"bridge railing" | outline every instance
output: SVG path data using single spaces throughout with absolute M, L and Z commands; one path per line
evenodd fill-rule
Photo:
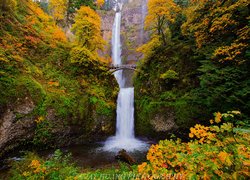
M 115 64 L 111 64 L 110 67 L 110 69 L 124 69 L 122 68 L 127 69 L 125 68 L 132 69 L 136 69 L 136 65 L 134 64 L 121 64 L 123 65 Z

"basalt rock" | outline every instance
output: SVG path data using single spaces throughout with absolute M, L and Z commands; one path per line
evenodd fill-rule
M 81 144 L 89 142 L 103 140 L 107 137 L 114 133 L 115 125 L 115 117 L 108 117 L 104 115 L 100 115 L 96 113 L 94 109 L 90 109 L 89 117 L 85 120 L 80 120 L 80 122 L 92 122 L 90 123 L 74 123 L 69 120 L 71 119 L 63 119 L 57 116 L 55 110 L 48 107 L 45 118 L 51 125 L 49 132 L 51 135 L 50 144 L 44 144 L 44 146 L 38 148 L 51 147 L 59 147 L 71 145 L 76 144 Z M 28 96 L 27 97 L 18 99 L 15 103 L 10 104 L 6 106 L 1 106 L 0 109 L 1 114 L 0 117 L 0 157 L 4 156 L 6 153 L 21 149 L 26 150 L 34 148 L 32 142 L 35 136 L 37 125 L 36 121 L 38 117 L 34 112 L 36 106 L 33 100 Z
M 1 107 L 1 111 L 2 113 L 0 119 L 0 156 L 5 152 L 14 148 L 18 146 L 28 140 L 31 140 L 34 135 L 34 131 L 35 125 L 34 117 L 28 115 L 34 110 L 35 106 L 33 102 L 30 97 L 26 97 L 23 99 L 18 99 L 14 105 L 9 105 L 5 107 Z
M 135 159 L 131 156 L 128 154 L 126 150 L 122 149 L 122 151 L 121 149 L 115 157 L 117 159 L 121 161 L 130 164 L 128 165 L 132 165 L 136 163 Z

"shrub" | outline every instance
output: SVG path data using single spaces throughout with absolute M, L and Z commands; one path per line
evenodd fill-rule
M 73 179 L 79 172 L 79 171 L 74 165 L 70 163 L 70 154 L 66 155 L 62 155 L 64 154 L 59 150 L 56 150 L 53 156 L 47 160 L 43 160 L 33 153 L 28 153 L 24 156 L 23 160 L 19 162 L 15 162 L 11 170 L 11 179 L 15 180 L 32 179 L 59 179 L 57 180 L 64 179 Z
M 195 138 L 195 140 L 190 140 L 190 142 L 185 143 L 180 140 L 164 140 L 155 145 L 151 146 L 148 152 L 147 157 L 148 162 L 145 162 L 138 166 L 138 171 L 142 178 L 146 178 L 157 179 L 173 177 L 173 176 L 185 179 L 216 179 L 220 178 L 225 179 L 247 179 L 250 177 L 250 163 L 249 159 L 250 155 L 250 150 L 249 145 L 250 139 L 249 130 L 240 128 L 241 126 L 236 127 L 233 123 L 223 121 L 234 118 L 239 114 L 239 111 L 232 111 L 224 114 L 219 113 L 215 113 L 215 119 L 210 120 L 211 126 L 205 126 L 198 124 L 191 128 L 190 129 L 190 138 Z

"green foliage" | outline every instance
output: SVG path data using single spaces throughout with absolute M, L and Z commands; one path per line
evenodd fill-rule
M 214 63 L 210 61 L 201 61 L 202 65 L 198 70 L 203 74 L 199 77 L 200 81 L 200 87 L 192 92 L 196 95 L 193 100 L 198 104 L 202 106 L 206 107 L 208 112 L 214 112 L 216 109 L 222 111 L 227 111 L 230 109 L 237 109 L 242 111 L 242 112 L 247 114 L 248 110 L 250 106 L 249 101 L 246 97 L 250 96 L 249 95 L 249 88 L 250 82 L 248 77 L 249 75 L 249 70 L 247 66 L 242 64 L 237 66 L 231 65 L 219 65 Z
M 11 179 L 16 180 L 16 179 L 20 180 L 29 179 L 73 179 L 79 172 L 78 168 L 77 168 L 70 162 L 71 156 L 70 154 L 64 155 L 63 154 L 60 150 L 56 150 L 53 156 L 46 160 L 40 158 L 35 154 L 31 153 L 27 153 L 23 160 L 19 162 L 15 162 L 12 167 L 11 171 Z
M 170 47 L 164 47 L 160 46 L 155 48 L 151 54 L 146 54 L 145 60 L 144 58 L 138 68 L 138 71 L 134 79 L 135 91 L 136 119 L 137 134 L 153 134 L 152 128 L 146 128 L 147 126 L 151 126 L 149 122 L 153 118 L 154 114 L 158 114 L 164 117 L 168 113 L 173 113 L 175 117 L 175 121 L 179 127 L 186 127 L 188 124 L 193 125 L 192 118 L 196 110 L 197 105 L 190 101 L 193 95 L 188 92 L 196 86 L 197 78 L 195 77 L 197 65 L 192 56 L 189 57 L 185 56 L 188 52 L 192 55 L 192 47 L 188 42 L 184 43 L 178 40 L 173 40 L 173 41 Z M 147 131 L 142 131 L 142 127 Z
M 165 79 L 163 80 L 169 79 L 172 80 L 170 79 L 177 80 L 178 78 L 178 73 L 177 73 L 173 70 L 167 70 L 166 72 L 160 75 L 160 78 Z
M 45 118 L 41 116 L 37 118 L 36 123 L 35 134 L 33 138 L 33 144 L 37 147 L 44 147 L 45 144 L 51 145 L 52 141 L 53 141 L 52 134 L 52 128 L 53 128 L 52 124 L 48 120 L 44 119 Z
M 216 125 L 205 126 L 198 124 L 193 128 L 190 128 L 190 138 L 197 138 L 188 142 L 181 142 L 181 139 L 173 140 L 173 139 L 161 141 L 157 145 L 152 145 L 148 152 L 147 156 L 148 162 L 145 162 L 138 166 L 138 171 L 142 178 L 159 179 L 178 177 L 182 179 L 219 179 L 221 178 L 248 179 L 250 175 L 249 172 L 250 167 L 249 160 L 250 150 L 248 146 L 250 140 L 250 136 L 249 132 L 241 132 L 233 130 L 236 128 L 231 122 L 223 122 L 223 119 L 227 119 L 229 117 L 234 118 L 237 122 L 237 117 L 241 113 L 238 111 L 233 111 L 223 114 L 219 113 L 215 113 L 215 117 L 214 120 L 210 120 L 211 123 Z
M 138 177 L 136 170 L 137 167 L 135 166 L 129 166 L 125 163 L 119 162 L 119 168 L 112 167 L 112 168 L 105 169 L 101 170 L 89 171 L 85 173 L 82 173 L 77 176 L 77 179 L 81 180 L 90 179 L 117 179 L 128 180 L 133 179 L 137 177 Z
M 1 9 L 0 13 L 0 17 L 4 15 L 6 15 L 10 14 L 15 13 L 16 8 L 17 4 L 17 1 L 15 0 L 0 0 L 0 11 Z
M 47 159 L 41 158 L 35 154 L 30 152 L 26 154 L 20 162 L 13 162 L 10 172 L 9 178 L 14 180 L 38 179 L 77 179 L 81 180 L 90 179 L 125 179 L 129 180 L 129 179 L 137 177 L 136 166 L 131 167 L 124 163 L 119 162 L 119 168 L 115 167 L 110 168 L 101 170 L 90 171 L 82 173 L 80 173 L 79 169 L 73 164 L 71 158 L 71 154 L 64 155 L 60 150 L 56 150 L 53 155 Z
M 249 22 L 248 18 L 249 10 L 249 2 L 245 0 L 229 1 L 174 1 L 182 10 L 173 12 L 174 20 L 166 27 L 162 27 L 164 32 L 169 31 L 170 35 L 165 46 L 156 42 L 164 41 L 160 35 L 157 40 L 153 33 L 148 42 L 138 49 L 143 52 L 144 56 L 137 68 L 137 72 L 134 79 L 137 114 L 137 123 L 145 122 L 144 125 L 149 124 L 151 117 L 148 112 L 159 113 L 163 116 L 168 111 L 160 112 L 156 109 L 168 109 L 168 107 L 174 107 L 175 121 L 179 127 L 187 127 L 196 123 L 197 119 L 204 121 L 209 118 L 211 113 L 218 110 L 225 112 L 231 109 L 241 110 L 245 118 L 246 123 L 249 122 L 249 77 Z M 173 10 L 168 10 L 163 1 L 151 1 L 150 7 L 159 2 L 158 10 L 163 12 L 159 16 L 170 13 Z M 150 15 L 151 20 L 146 23 L 160 21 L 155 17 Z M 157 108 L 152 105 L 157 103 Z M 140 129 L 137 133 L 141 134 Z M 157 10 L 152 9 L 152 12 Z
M 94 62 L 97 58 L 90 50 L 85 47 L 75 47 L 71 50 L 70 59 L 71 63 L 78 64 L 78 65 L 88 67 L 93 60 Z

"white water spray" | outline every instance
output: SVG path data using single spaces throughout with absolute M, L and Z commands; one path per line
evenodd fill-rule
M 124 88 L 125 80 L 123 77 L 122 70 L 115 72 L 115 76 L 120 88 L 120 91 L 118 95 L 117 104 L 116 132 L 116 135 L 107 139 L 105 143 L 104 150 L 109 151 L 117 151 L 123 149 L 129 151 L 146 149 L 145 148 L 147 145 L 141 141 L 136 139 L 134 135 L 134 87 Z M 112 54 L 113 64 L 117 65 L 122 64 L 121 59 L 121 45 L 120 36 L 121 16 L 121 12 L 120 10 L 122 6 L 121 4 L 116 5 L 119 9 L 115 8 L 116 11 L 114 23 L 112 31 Z

